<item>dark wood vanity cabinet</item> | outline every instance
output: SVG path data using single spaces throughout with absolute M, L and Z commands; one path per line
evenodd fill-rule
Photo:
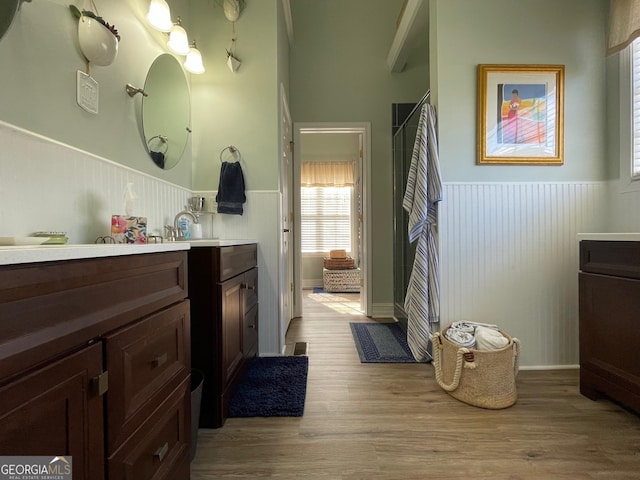
M 149 254 L 0 266 L 0 452 L 5 455 L 73 456 L 73 480 L 152 480 L 167 479 L 184 480 L 189 478 L 190 410 L 190 347 L 189 302 L 187 298 L 187 253 L 183 251 Z
M 580 244 L 579 303 L 580 378 L 580 390 L 582 394 L 594 400 L 603 395 L 635 411 L 640 413 L 640 362 L 638 362 L 640 346 L 640 242 L 582 240 Z
M 192 332 L 191 342 L 192 366 L 204 373 L 203 393 L 199 425 L 204 428 L 214 428 L 222 426 L 227 416 L 229 402 L 250 358 L 258 354 L 258 295 L 257 244 L 219 247 L 194 247 L 189 252 L 189 274 Z
M 101 344 L 94 344 L 43 367 L 36 369 L 16 380 L 0 387 L 0 451 L 2 455 L 12 456 L 33 455 L 73 455 L 73 479 L 100 479 L 104 476 L 103 399 L 96 388 L 91 387 L 92 379 L 97 378 L 103 371 Z

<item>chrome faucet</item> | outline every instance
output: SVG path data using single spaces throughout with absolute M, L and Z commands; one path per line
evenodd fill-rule
M 178 222 L 181 216 L 185 215 L 191 217 L 193 223 L 198 224 L 199 220 L 197 216 L 192 212 L 188 210 L 183 210 L 176 215 L 174 219 L 173 229 L 173 233 L 175 236 L 175 240 L 186 240 L 182 231 L 178 226 Z

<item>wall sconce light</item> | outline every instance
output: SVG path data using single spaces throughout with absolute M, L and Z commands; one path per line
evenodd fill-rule
M 191 73 L 196 74 L 201 74 L 205 72 L 201 54 L 196 46 L 196 42 L 194 40 L 191 45 L 184 64 L 185 69 Z
M 202 74 L 205 70 L 202 60 L 201 54 L 197 49 L 195 41 L 189 44 L 188 38 L 186 30 L 182 27 L 180 16 L 175 23 L 172 23 L 170 9 L 166 0 L 151 0 L 147 15 L 147 19 L 151 26 L 155 29 L 169 34 L 169 39 L 167 43 L 167 48 L 173 53 L 179 55 L 187 56 L 184 63 L 184 68 L 191 73 L 196 74 Z
M 173 23 L 171 20 L 170 9 L 165 0 L 151 0 L 147 15 L 147 19 L 151 26 L 157 30 L 164 32 L 168 32 L 173 28 Z
M 181 55 L 187 55 L 190 50 L 187 34 L 185 30 L 181 25 L 181 20 L 179 16 L 176 22 L 171 29 L 169 39 L 167 45 L 170 51 L 176 54 Z

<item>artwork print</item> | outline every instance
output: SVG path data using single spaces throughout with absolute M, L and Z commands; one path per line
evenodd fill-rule
M 503 144 L 538 144 L 542 145 L 546 143 L 547 114 L 546 110 L 547 84 L 498 84 L 498 103 L 496 107 L 498 129 L 497 134 L 497 142 Z
M 563 165 L 564 65 L 478 65 L 478 109 L 477 164 L 536 164 Z

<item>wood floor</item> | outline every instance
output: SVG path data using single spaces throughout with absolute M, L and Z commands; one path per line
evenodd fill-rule
M 348 322 L 372 320 L 358 314 L 357 301 L 349 298 L 336 302 L 316 294 L 305 295 L 304 318 L 293 320 L 287 335 L 287 342 L 308 342 L 309 367 L 308 386 L 304 416 L 297 418 L 230 418 L 221 429 L 200 429 L 197 454 L 191 466 L 191 479 L 252 479 L 411 480 L 496 479 L 501 480 L 640 479 L 640 418 L 607 400 L 594 402 L 580 395 L 578 389 L 578 371 L 521 371 L 517 380 L 519 400 L 512 408 L 494 411 L 469 406 L 452 398 L 437 386 L 431 364 L 360 364 Z

